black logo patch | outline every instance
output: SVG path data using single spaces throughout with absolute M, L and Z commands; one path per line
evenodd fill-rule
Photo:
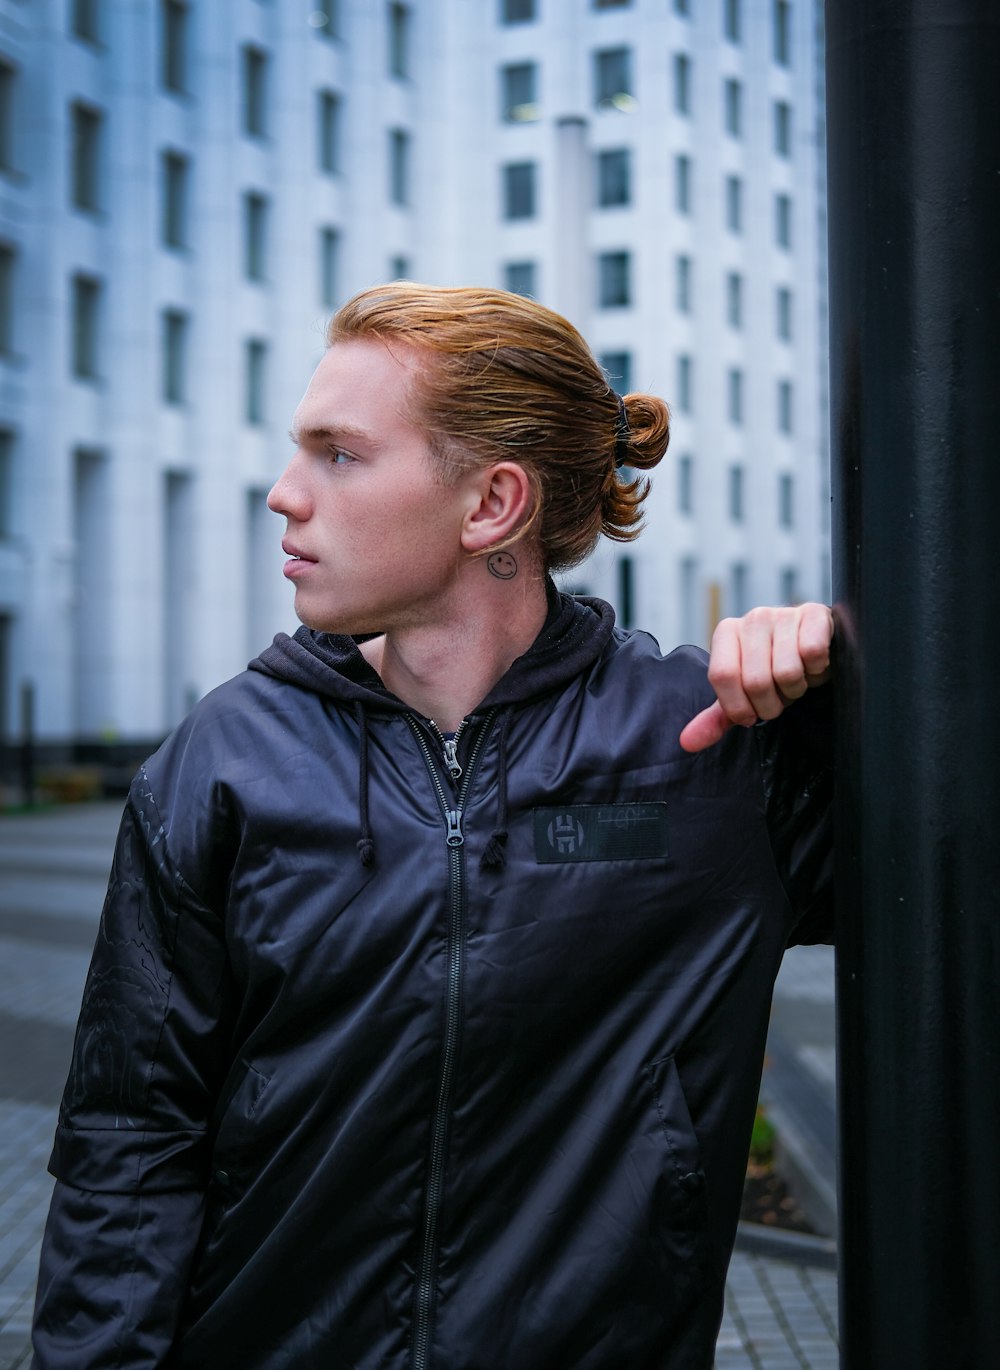
M 662 858 L 668 855 L 666 805 L 663 801 L 601 805 L 582 805 L 534 809 L 535 859 L 540 863 Z

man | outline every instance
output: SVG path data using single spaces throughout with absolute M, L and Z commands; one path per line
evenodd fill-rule
M 823 691 L 781 711 L 828 674 L 831 619 L 823 606 L 759 611 L 719 628 L 710 674 L 693 648 L 663 658 L 650 637 L 618 631 L 608 605 L 559 596 L 548 573 L 583 558 L 599 536 L 634 537 L 650 469 L 668 444 L 667 408 L 653 396 L 615 397 L 576 330 L 546 309 L 512 295 L 397 285 L 364 292 L 340 311 L 294 422 L 295 453 L 268 501 L 286 519 L 285 547 L 301 628 L 200 704 L 137 777 L 126 809 L 50 1166 L 58 1179 L 41 1262 L 35 1337 L 38 1370 L 108 1366 L 514 1370 L 710 1367 L 760 1071 L 771 987 L 785 944 L 826 933 L 828 833 Z

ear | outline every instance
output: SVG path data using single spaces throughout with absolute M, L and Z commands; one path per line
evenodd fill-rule
M 501 462 L 475 473 L 477 478 L 473 488 L 473 499 L 463 519 L 461 541 L 464 550 L 471 553 L 481 552 L 513 534 L 529 514 L 534 496 L 532 484 L 523 467 L 514 462 Z

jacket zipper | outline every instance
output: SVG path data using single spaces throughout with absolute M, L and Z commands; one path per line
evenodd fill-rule
M 462 780 L 453 800 L 446 789 L 423 727 L 413 715 L 406 716 L 427 765 L 445 820 L 445 839 L 449 849 L 449 904 L 448 957 L 444 1036 L 442 1044 L 439 1080 L 433 1119 L 422 1237 L 415 1283 L 411 1369 L 428 1370 L 436 1291 L 437 1227 L 443 1195 L 446 1145 L 459 1026 L 463 968 L 464 862 L 463 808 L 481 751 L 496 715 L 495 709 L 486 714 L 475 738 L 464 771 L 455 776 L 456 759 L 442 739 L 448 773 Z M 455 736 L 454 744 L 465 725 L 464 721 Z

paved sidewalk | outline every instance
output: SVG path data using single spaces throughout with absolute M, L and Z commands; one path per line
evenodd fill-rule
M 120 804 L 98 804 L 28 816 L 0 816 L 0 1370 L 25 1370 L 30 1362 L 28 1338 L 40 1239 L 51 1183 L 45 1171 L 59 1098 L 69 1059 L 75 1021 L 103 896 Z M 836 1345 L 836 1276 L 821 1244 L 792 1245 L 782 1257 L 751 1250 L 753 1235 L 745 1232 L 730 1267 L 725 1316 L 717 1348 L 716 1370 L 834 1370 L 839 1360 Z M 775 1010 L 775 1028 L 804 1032 L 803 1022 L 827 1015 L 825 1004 L 832 1003 L 832 954 L 822 948 L 790 952 L 780 978 Z M 798 1060 L 798 1048 L 813 1049 L 812 1065 L 829 1071 L 832 1037 L 815 1044 L 806 1032 L 793 1051 L 783 1038 L 776 1054 Z

